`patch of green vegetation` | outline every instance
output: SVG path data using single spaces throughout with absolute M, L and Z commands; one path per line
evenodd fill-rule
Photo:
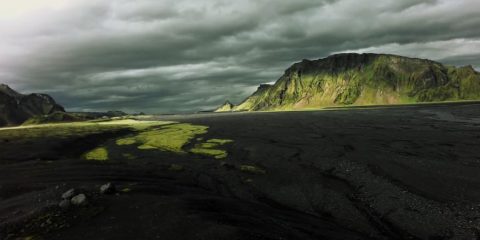
M 196 144 L 190 151 L 191 153 L 204 155 L 211 156 L 217 159 L 227 158 L 227 153 L 225 150 L 217 149 L 217 147 L 218 147 L 225 144 L 233 142 L 233 140 L 227 139 L 210 139 L 205 142 Z
M 15 127 L 10 127 L 0 128 L 1 134 L 4 135 L 9 135 L 27 137 L 50 137 L 48 136 L 57 137 L 65 137 L 81 135 L 86 135 L 114 130 L 129 128 L 135 130 L 143 130 L 152 127 L 173 123 L 175 122 L 159 121 L 140 121 L 128 119 L 129 120 L 118 120 L 110 121 L 108 120 L 100 122 L 96 121 L 74 122 L 66 123 L 52 123 L 32 125 L 26 125 Z
M 132 189 L 127 187 L 122 189 L 121 188 L 120 192 L 127 193 L 132 191 Z
M 176 123 L 177 122 L 169 121 L 140 121 L 133 119 L 122 119 L 118 120 L 101 122 L 97 123 L 100 125 L 107 125 L 111 126 L 120 125 L 128 126 L 130 128 L 134 130 L 139 131 L 145 130 L 149 128 Z
M 89 160 L 104 161 L 108 160 L 108 150 L 104 147 L 98 147 L 85 154 L 85 159 Z
M 240 167 L 240 171 L 255 174 L 262 174 L 260 175 L 266 174 L 266 171 L 263 169 L 259 167 L 251 165 L 241 165 Z
M 201 134 L 205 134 L 208 128 L 207 126 L 195 125 L 184 123 L 177 124 L 166 125 L 158 129 L 154 129 L 146 131 L 141 132 L 136 135 L 132 137 L 120 139 L 117 140 L 117 145 L 122 145 L 139 144 L 138 148 L 143 150 L 156 149 L 175 152 L 180 153 L 184 153 L 183 149 L 184 145 L 188 144 L 195 136 Z
M 88 135 L 111 131 L 118 130 L 122 128 L 122 126 L 100 126 L 96 124 L 84 122 L 79 123 L 67 123 L 51 124 L 33 125 L 16 127 L 4 128 L 0 128 L 0 135 L 6 137 L 30 140 L 37 138 L 41 138 L 43 139 L 47 137 L 60 138 L 69 138 L 73 136 L 77 136 L 80 137 Z
M 210 139 L 206 141 L 208 142 L 206 143 L 212 143 L 220 145 L 223 145 L 228 143 L 232 143 L 234 141 L 230 139 Z
M 196 125 L 186 123 L 182 123 L 161 121 L 141 121 L 130 119 L 121 119 L 117 120 L 108 120 L 65 123 L 54 123 L 5 128 L 0 128 L 0 141 L 14 141 L 21 144 L 32 141 L 42 141 L 46 138 L 59 139 L 63 139 L 80 138 L 93 135 L 129 129 L 131 134 L 119 139 L 113 139 L 118 147 L 131 145 L 144 150 L 149 149 L 184 153 L 188 152 L 205 155 L 212 156 L 216 158 L 225 158 L 228 153 L 224 150 L 216 149 L 220 146 L 232 142 L 232 140 L 224 139 L 205 139 L 199 135 L 207 133 L 208 126 Z M 114 155 L 109 156 L 109 151 L 115 150 L 105 148 L 106 145 L 82 154 L 82 158 L 89 160 L 106 161 Z M 118 154 L 125 159 L 134 159 L 137 157 L 132 155 L 120 153 Z M 192 141 L 196 141 L 196 145 L 191 150 L 184 147 Z
M 189 151 L 195 154 L 205 155 L 215 157 L 213 158 L 219 159 L 226 158 L 227 156 L 227 152 L 224 150 L 214 149 L 206 148 L 201 144 L 197 145 Z
M 184 171 L 184 167 L 182 165 L 176 164 L 171 164 L 168 169 L 169 171 L 173 171 L 177 172 Z
M 120 146 L 127 145 L 131 145 L 136 143 L 137 141 L 136 142 L 135 138 L 124 138 L 116 140 L 116 144 Z

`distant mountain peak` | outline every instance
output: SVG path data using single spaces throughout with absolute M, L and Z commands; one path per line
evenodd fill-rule
M 218 108 L 214 111 L 217 112 L 225 112 L 232 111 L 235 106 L 228 100 L 226 100 L 224 104 L 223 104 Z
M 13 97 L 17 97 L 22 95 L 11 88 L 6 84 L 1 83 L 0 86 L 0 93 L 3 93 Z

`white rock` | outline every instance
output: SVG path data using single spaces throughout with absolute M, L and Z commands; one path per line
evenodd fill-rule
M 87 204 L 88 202 L 86 197 L 85 194 L 79 194 L 71 198 L 71 204 L 75 205 L 76 206 L 83 206 Z
M 110 183 L 105 184 L 100 187 L 100 193 L 105 194 L 113 194 L 115 191 L 115 185 L 109 182 Z
M 71 188 L 73 189 L 70 189 L 64 193 L 62 195 L 62 199 L 71 199 L 75 194 L 75 189 Z

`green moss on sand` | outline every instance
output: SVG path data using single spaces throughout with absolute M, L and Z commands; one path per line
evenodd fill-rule
M 200 143 L 200 145 L 197 145 L 189 151 L 195 154 L 206 155 L 211 156 L 217 159 L 221 159 L 227 157 L 227 153 L 225 150 L 213 149 L 203 147 Z
M 127 126 L 132 129 L 135 130 L 140 131 L 145 130 L 149 128 L 176 123 L 177 122 L 167 121 L 140 121 L 132 119 L 121 119 L 123 120 L 118 120 L 102 122 L 98 123 L 100 125 L 107 125 L 111 126 L 120 125 Z
M 263 169 L 259 167 L 251 165 L 241 165 L 240 167 L 240 171 L 255 174 L 262 174 L 260 175 L 266 174 L 266 171 Z
M 214 143 L 220 145 L 226 144 L 228 143 L 232 143 L 233 141 L 234 140 L 226 139 L 210 139 L 206 141 L 208 142 L 206 143 Z
M 227 153 L 226 151 L 221 149 L 217 149 L 218 147 L 227 143 L 230 143 L 234 141 L 227 139 L 210 139 L 205 142 L 196 144 L 190 151 L 191 153 L 204 155 L 211 156 L 217 159 L 227 158 Z
M 90 160 L 104 161 L 108 160 L 108 150 L 104 147 L 98 147 L 89 152 L 85 154 L 85 159 Z
M 137 141 L 136 142 L 135 138 L 121 138 L 123 139 L 118 139 L 116 142 L 116 144 L 120 146 L 127 145 L 131 145 L 136 143 Z
M 19 138 L 31 140 L 31 138 L 60 137 L 84 136 L 94 134 L 116 130 L 124 129 L 141 130 L 172 123 L 174 122 L 158 121 L 147 121 L 125 120 L 119 120 L 117 121 L 113 121 L 95 122 L 91 121 L 85 122 L 61 123 L 52 123 L 32 125 L 14 127 L 0 128 L 0 136 L 3 136 L 13 138 Z
M 182 123 L 163 121 L 139 121 L 131 119 L 122 119 L 118 120 L 92 121 L 68 123 L 53 123 L 6 128 L 0 128 L 0 139 L 20 139 L 23 141 L 35 141 L 35 139 L 43 139 L 47 137 L 56 138 L 63 138 L 80 137 L 126 129 L 132 130 L 132 135 L 124 138 L 116 139 L 115 143 L 119 146 L 135 145 L 140 149 L 154 149 L 179 153 L 191 152 L 192 153 L 212 156 L 216 158 L 225 158 L 228 152 L 217 148 L 220 146 L 233 141 L 225 139 L 211 139 L 207 140 L 198 135 L 207 133 L 208 126 L 196 125 L 186 123 Z M 86 159 L 104 161 L 109 159 L 109 151 L 104 147 L 98 147 L 82 155 Z M 183 149 L 192 140 L 196 141 L 195 147 L 191 149 Z M 135 156 L 121 155 L 127 159 L 133 159 Z
M 203 134 L 207 133 L 208 126 L 195 125 L 184 123 L 180 123 L 178 124 L 174 124 L 166 125 L 158 129 L 154 129 L 146 131 L 141 132 L 136 135 L 132 137 L 120 139 L 117 140 L 117 145 L 122 145 L 139 144 L 138 148 L 145 150 L 152 149 L 156 149 L 175 152 L 180 153 L 184 153 L 183 147 L 191 141 L 197 135 Z

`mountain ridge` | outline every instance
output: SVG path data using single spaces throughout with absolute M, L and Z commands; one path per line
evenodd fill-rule
M 5 84 L 0 84 L 0 126 L 8 126 L 21 124 L 30 118 L 35 116 L 51 114 L 57 112 L 65 112 L 65 109 L 60 105 L 50 96 L 46 94 L 35 93 L 27 94 L 22 94 L 14 90 Z
M 273 85 L 263 84 L 251 95 L 239 104 L 233 107 L 230 111 L 251 111 L 296 109 L 350 105 L 375 105 L 464 100 L 480 100 L 480 74 L 470 65 L 462 67 L 447 66 L 429 59 L 411 58 L 397 55 L 366 53 L 362 54 L 352 53 L 340 53 L 316 60 L 309 60 L 305 59 L 292 65 L 284 73 Z M 219 107 L 218 111 L 222 111 Z

